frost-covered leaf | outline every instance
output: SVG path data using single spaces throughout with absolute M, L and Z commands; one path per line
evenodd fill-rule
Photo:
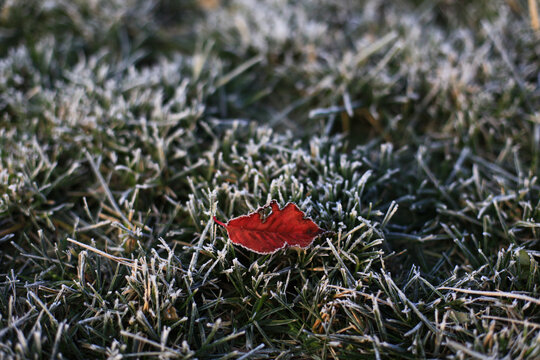
M 218 220 L 214 216 L 214 221 L 220 225 L 225 227 L 232 242 L 254 252 L 261 254 L 270 254 L 287 246 L 292 246 L 304 248 L 310 245 L 317 236 L 325 232 L 302 212 L 294 203 L 288 203 L 282 210 L 279 207 L 276 200 L 272 200 L 269 204 L 252 213 L 229 220 L 226 224 Z M 263 219 L 262 213 L 267 207 L 271 207 L 272 213 Z

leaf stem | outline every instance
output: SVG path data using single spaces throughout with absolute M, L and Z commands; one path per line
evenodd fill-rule
M 227 226 L 226 224 L 220 221 L 216 218 L 216 216 L 213 217 L 214 222 L 215 222 L 220 225 L 226 228 Z

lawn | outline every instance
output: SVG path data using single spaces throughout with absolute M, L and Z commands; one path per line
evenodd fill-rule
M 4 0 L 0 6 L 0 359 L 128 359 L 132 358 L 227 359 L 381 359 L 408 358 L 539 359 L 540 353 L 540 34 L 535 0 L 418 1 L 142 0 Z M 233 244 L 214 216 L 222 222 L 254 211 L 273 200 L 281 206 L 291 202 L 326 231 L 304 249 L 289 247 L 270 254 L 258 254 Z

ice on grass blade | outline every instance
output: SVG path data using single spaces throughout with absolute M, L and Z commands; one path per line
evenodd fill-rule
M 214 217 L 214 221 L 218 224 L 226 228 L 229 237 L 233 243 L 241 246 L 251 251 L 261 254 L 271 254 L 285 247 L 290 246 L 305 248 L 309 246 L 316 237 L 326 232 L 322 229 L 309 218 L 293 203 L 289 203 L 280 209 L 276 200 L 272 200 L 269 204 L 252 213 L 229 220 L 226 224 Z M 262 212 L 270 206 L 272 213 L 262 220 Z

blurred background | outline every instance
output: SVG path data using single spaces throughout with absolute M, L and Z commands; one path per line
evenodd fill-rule
M 32 117 L 42 97 L 55 90 L 59 82 L 70 84 L 79 81 L 108 82 L 129 76 L 131 69 L 148 69 L 139 74 L 133 85 L 150 89 L 156 85 L 156 74 L 175 66 L 176 77 L 188 80 L 189 95 L 201 103 L 201 116 L 218 121 L 238 119 L 291 130 L 300 136 L 315 133 L 344 133 L 356 144 L 379 139 L 399 145 L 424 143 L 423 136 L 452 139 L 458 146 L 478 147 L 495 153 L 518 144 L 525 157 L 537 152 L 539 79 L 538 66 L 540 47 L 535 29 L 538 25 L 535 1 L 448 1 L 326 1 L 240 0 L 154 1 L 124 0 L 120 1 L 6 0 L 2 6 L 0 54 L 3 58 L 1 111 Z M 175 96 L 165 82 L 160 90 L 163 103 Z M 143 105 L 132 117 L 154 115 Z

